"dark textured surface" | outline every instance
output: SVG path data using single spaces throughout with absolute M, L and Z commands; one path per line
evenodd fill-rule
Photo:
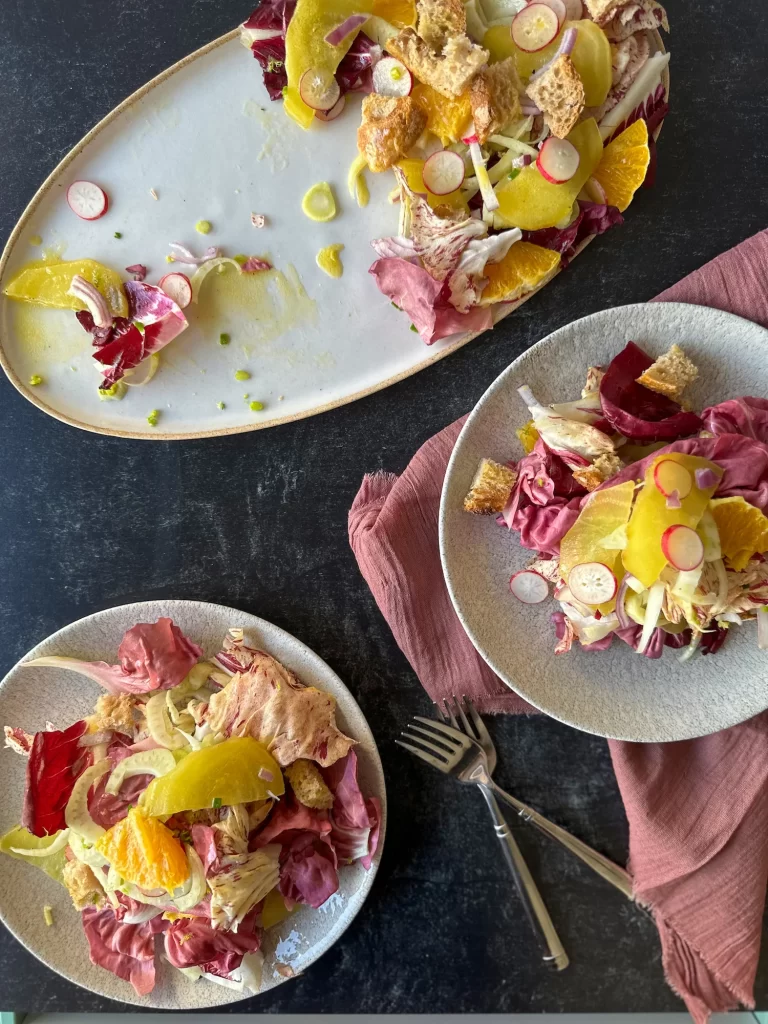
M 266 617 L 309 643 L 347 681 L 373 726 L 388 775 L 390 826 L 380 878 L 364 910 L 341 941 L 305 976 L 239 1009 L 292 1012 L 663 1011 L 681 1007 L 663 981 L 657 937 L 651 921 L 555 848 L 526 833 L 519 835 L 573 962 L 567 973 L 551 977 L 538 962 L 477 793 L 458 789 L 400 754 L 392 742 L 408 713 L 427 710 L 427 702 L 359 576 L 346 542 L 346 513 L 365 470 L 401 470 L 421 442 L 473 405 L 493 379 L 523 349 L 566 322 L 607 306 L 644 301 L 766 224 L 764 147 L 768 110 L 764 102 L 766 7 L 754 0 L 731 0 L 727 32 L 721 0 L 671 1 L 672 111 L 661 137 L 657 187 L 639 194 L 623 226 L 592 245 L 566 273 L 497 329 L 438 365 L 380 394 L 321 417 L 250 436 L 176 444 L 126 442 L 78 432 L 42 415 L 1 379 L 0 622 L 3 672 L 40 639 L 67 622 L 116 603 L 163 596 L 221 601 Z M 148 78 L 237 23 L 248 12 L 239 0 L 112 0 L 3 0 L 0 4 L 0 182 L 0 236 L 7 236 L 40 181 L 92 124 Z M 544 719 L 495 721 L 501 756 L 500 782 L 598 848 L 621 861 L 627 854 L 626 824 L 604 742 Z M 93 1011 L 121 1008 L 57 978 L 0 929 L 0 1001 L 4 1009 Z M 768 973 L 762 967 L 757 984 L 758 1005 L 768 1005 Z

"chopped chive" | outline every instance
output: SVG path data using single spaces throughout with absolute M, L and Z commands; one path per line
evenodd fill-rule
M 212 805 L 213 809 L 219 809 L 222 805 L 222 798 L 216 796 L 213 800 Z
M 222 346 L 230 345 L 231 337 L 229 333 L 224 332 L 220 334 L 219 339 L 219 344 Z
M 45 922 L 48 927 L 52 926 L 54 922 L 53 915 L 53 908 L 47 905 L 43 907 L 43 914 Z
M 409 328 L 412 332 L 417 333 L 418 333 L 418 331 L 414 324 L 411 324 Z
M 114 238 L 119 239 L 123 238 L 122 237 L 122 233 L 118 231 L 115 231 L 114 234 Z
M 514 180 L 520 173 L 521 168 L 513 168 L 508 175 L 508 180 Z
M 174 256 L 169 254 L 170 255 L 166 255 L 165 260 L 167 263 L 171 263 L 175 262 L 175 258 Z

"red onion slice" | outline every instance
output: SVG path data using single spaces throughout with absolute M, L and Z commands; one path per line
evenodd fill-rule
M 355 14 L 350 16 L 334 28 L 325 37 L 324 41 L 329 44 L 335 46 L 339 46 L 349 34 L 362 26 L 368 19 L 369 15 L 363 14 Z

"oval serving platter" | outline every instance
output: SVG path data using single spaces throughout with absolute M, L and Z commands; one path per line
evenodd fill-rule
M 443 487 L 440 512 L 440 550 L 445 579 L 458 617 L 476 649 L 502 681 L 539 709 L 562 722 L 596 735 L 641 742 L 664 742 L 696 738 L 742 722 L 767 708 L 766 653 L 758 649 L 754 623 L 736 629 L 720 653 L 681 664 L 671 649 L 656 661 L 639 656 L 618 640 L 606 652 L 588 652 L 576 645 L 568 654 L 554 655 L 556 640 L 550 616 L 558 607 L 552 598 L 538 605 L 524 605 L 509 593 L 509 576 L 531 563 L 534 553 L 520 545 L 517 533 L 500 528 L 492 519 L 466 513 L 461 506 L 481 457 L 504 461 L 521 458 L 522 450 L 515 431 L 530 417 L 516 389 L 526 383 L 543 403 L 563 401 L 580 391 L 588 366 L 606 365 L 630 339 L 656 357 L 678 342 L 698 366 L 701 374 L 687 396 L 695 410 L 741 395 L 768 395 L 768 330 L 729 313 L 689 304 L 660 302 L 617 307 L 577 320 L 544 338 L 513 362 L 486 391 L 466 421 L 450 459 Z
M 379 844 L 369 872 L 359 863 L 339 870 L 339 890 L 318 911 L 305 906 L 265 934 L 263 950 L 265 958 L 261 993 L 287 981 L 286 965 L 297 975 L 309 967 L 338 940 L 360 910 L 373 883 L 381 859 L 386 829 L 386 794 L 383 770 L 375 741 L 361 709 L 345 685 L 321 658 L 289 633 L 256 616 L 212 603 L 183 600 L 156 600 L 109 608 L 72 623 L 42 641 L 21 660 L 52 654 L 76 655 L 91 660 L 112 660 L 123 633 L 138 621 L 153 621 L 166 614 L 211 657 L 231 625 L 243 627 L 247 635 L 310 685 L 329 691 L 337 700 L 337 720 L 340 728 L 357 741 L 359 780 L 364 793 L 380 798 L 382 810 Z M 143 1007 L 195 1011 L 251 997 L 202 979 L 193 983 L 176 970 L 156 951 L 157 982 L 149 996 L 138 997 L 130 984 L 90 962 L 87 944 L 78 915 L 64 887 L 24 862 L 2 855 L 3 885 L 0 889 L 0 918 L 19 941 L 43 963 L 71 981 L 102 996 Z M 18 663 L 0 683 L 0 721 L 34 732 L 48 719 L 61 728 L 91 712 L 100 689 L 96 683 L 71 671 L 47 668 L 22 669 Z M 8 749 L 0 751 L 0 785 L 5 796 L 0 807 L 0 836 L 17 824 L 24 794 L 25 764 L 19 755 Z M 46 927 L 42 911 L 43 904 L 53 907 L 54 927 Z
M 397 215 L 387 200 L 392 175 L 367 175 L 372 201 L 360 210 L 347 194 L 347 172 L 355 156 L 360 97 L 351 93 L 344 113 L 332 123 L 303 131 L 266 95 L 259 68 L 233 31 L 186 57 L 125 100 L 87 134 L 50 175 L 21 216 L 0 259 L 0 294 L 20 268 L 43 255 L 68 259 L 91 257 L 120 271 L 138 262 L 147 265 L 151 284 L 172 268 L 189 273 L 195 268 L 166 265 L 170 242 L 181 242 L 199 254 L 207 245 L 220 245 L 225 255 L 264 254 L 283 275 L 258 302 L 220 290 L 185 311 L 191 325 L 162 352 L 160 371 L 145 388 L 131 388 L 121 401 L 99 399 L 89 337 L 68 310 L 43 309 L 0 296 L 0 363 L 14 386 L 45 413 L 76 427 L 113 436 L 166 440 L 214 436 L 263 428 L 321 413 L 380 390 L 437 362 L 477 335 L 456 335 L 427 348 L 408 328 L 407 319 L 378 292 L 367 271 L 375 257 L 369 240 L 395 232 Z M 109 194 L 108 214 L 96 221 L 79 220 L 65 202 L 66 187 L 77 178 L 95 181 Z M 333 186 L 340 214 L 328 224 L 311 223 L 301 211 L 301 199 L 310 186 L 323 179 Z M 331 280 L 315 264 L 318 250 L 336 241 L 343 243 L 343 278 Z M 515 302 L 495 307 L 497 323 L 534 294 L 537 289 Z M 213 228 L 207 236 L 196 233 L 195 224 L 204 218 Z M 264 213 L 268 225 L 255 230 L 250 214 Z M 234 379 L 238 369 L 251 374 L 246 383 Z M 653 32 L 655 49 L 665 50 L 658 32 Z M 160 412 L 155 426 L 146 420 L 153 410 Z M 28 384 L 35 374 L 44 378 L 39 387 Z M 220 334 L 230 335 L 230 345 L 219 345 Z M 264 410 L 251 411 L 250 401 L 262 403 Z M 667 68 L 661 80 L 670 94 Z

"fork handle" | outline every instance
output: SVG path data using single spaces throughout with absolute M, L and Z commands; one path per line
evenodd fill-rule
M 594 871 L 617 888 L 629 899 L 633 898 L 632 878 L 627 871 L 574 836 L 503 790 L 490 779 L 493 792 L 517 810 L 520 817 L 535 826 L 542 832 L 558 842 L 589 866 Z
M 562 945 L 546 907 L 528 867 L 507 823 L 503 817 L 492 791 L 482 783 L 479 787 L 487 803 L 493 819 L 495 832 L 500 841 L 520 899 L 543 954 L 543 961 L 561 971 L 569 965 L 569 959 Z

